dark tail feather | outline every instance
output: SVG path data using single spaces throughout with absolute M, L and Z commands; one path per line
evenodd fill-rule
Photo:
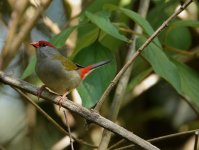
M 82 68 L 80 69 L 81 75 L 81 79 L 84 79 L 86 75 L 92 71 L 94 69 L 102 66 L 111 62 L 111 60 L 105 60 L 107 61 L 102 61 L 98 63 L 92 65 L 86 66 L 88 67 Z
M 94 69 L 102 66 L 111 62 L 111 60 L 105 60 L 107 61 L 102 61 L 98 63 L 91 65 L 91 69 Z

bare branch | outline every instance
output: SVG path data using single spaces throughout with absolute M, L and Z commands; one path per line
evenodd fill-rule
M 152 143 L 161 141 L 173 138 L 177 138 L 183 136 L 183 137 L 186 136 L 193 135 L 199 130 L 197 129 L 195 130 L 193 130 L 181 132 L 172 134 L 159 137 L 147 140 L 148 141 Z M 109 150 L 113 149 L 118 150 L 122 150 L 136 146 L 133 144 L 131 144 L 123 147 L 117 148 L 116 149 L 114 148 L 123 142 L 125 141 L 123 139 L 118 142 L 117 143 L 119 144 L 115 144 L 113 145 L 109 148 L 107 149 Z
M 129 80 L 131 73 L 133 69 L 133 64 L 131 64 L 120 79 L 119 81 L 116 89 L 115 92 L 109 115 L 109 119 L 113 121 L 114 123 L 116 120 L 120 109 L 121 103 L 121 102 L 123 99 Z M 98 149 L 101 150 L 107 149 L 109 143 L 111 138 L 111 132 L 104 130 L 103 132 L 101 141 Z M 146 14 L 147 14 L 150 2 L 150 0 L 141 0 L 139 5 L 139 9 L 138 12 L 141 16 L 145 18 Z M 133 42 L 130 46 L 126 57 L 126 62 L 128 62 L 134 54 L 136 51 L 136 45 L 135 47 L 137 40 L 138 35 L 132 35 Z M 142 29 L 140 26 L 136 25 L 135 24 L 134 30 L 135 32 L 140 34 L 142 33 Z
M 74 150 L 73 142 L 70 128 L 67 116 L 66 115 L 66 111 L 64 109 L 63 111 L 66 123 L 68 130 L 70 141 L 71 150 Z
M 146 141 L 129 131 L 122 127 L 105 118 L 101 116 L 97 113 L 93 111 L 87 109 L 81 106 L 76 104 L 69 100 L 66 101 L 62 103 L 62 107 L 63 107 L 75 113 L 76 113 L 89 121 L 95 123 L 104 128 L 115 133 L 132 142 L 137 145 L 138 145 L 144 149 L 149 150 L 159 150 L 159 148 L 158 148 Z M 22 80 L 11 77 L 0 71 L 0 82 L 7 84 L 14 87 L 18 88 L 34 95 L 37 95 L 37 90 L 40 88 L 37 88 L 34 86 Z M 59 105 L 58 101 L 57 100 L 58 96 L 53 93 L 51 93 L 48 91 L 44 91 L 40 97 L 50 101 L 51 102 L 56 104 Z
M 43 115 L 44 115 L 47 120 L 51 123 L 64 134 L 67 135 L 71 135 L 66 131 L 64 130 L 66 129 L 64 129 L 51 117 L 41 108 L 30 98 L 23 92 L 20 90 L 16 88 L 13 88 L 22 96 L 30 103 Z M 78 139 L 73 136 L 72 135 L 72 139 L 76 140 L 75 141 L 88 146 L 93 148 L 97 148 L 97 146 L 90 144 L 80 139 Z
M 194 150 L 197 150 L 198 148 L 197 149 L 198 145 L 198 138 L 199 132 L 197 131 L 195 131 L 195 139 L 194 146 Z

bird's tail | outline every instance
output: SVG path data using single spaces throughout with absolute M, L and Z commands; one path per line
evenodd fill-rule
M 86 66 L 88 67 L 82 68 L 80 69 L 81 79 L 84 79 L 87 74 L 88 74 L 93 70 L 97 68 L 107 64 L 111 62 L 111 60 L 104 60 L 106 61 L 102 61 L 92 65 Z

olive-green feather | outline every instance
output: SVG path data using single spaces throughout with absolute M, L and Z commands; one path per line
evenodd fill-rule
M 62 63 L 66 70 L 70 71 L 75 70 L 77 70 L 79 67 L 70 60 L 67 58 L 61 55 L 53 57 L 56 59 L 57 59 Z

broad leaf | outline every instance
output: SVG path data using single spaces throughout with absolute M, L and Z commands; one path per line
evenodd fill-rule
M 94 12 L 98 12 L 101 11 L 104 6 L 104 5 L 108 4 L 112 4 L 117 5 L 120 3 L 120 0 L 95 0 L 97 1 L 92 1 L 92 4 L 91 2 L 87 8 L 88 11 L 94 13 Z
M 120 34 L 118 29 L 114 26 L 106 16 L 97 14 L 93 14 L 87 11 L 86 14 L 86 15 L 91 22 L 95 24 L 102 30 L 108 34 L 114 37 L 123 41 L 127 42 L 128 40 L 124 35 Z
M 191 34 L 187 27 L 199 27 L 199 21 L 193 20 L 179 20 L 172 23 L 171 23 L 166 31 L 164 39 L 165 39 L 165 44 L 169 44 L 168 45 L 179 49 L 183 49 L 185 50 L 189 49 L 189 48 L 191 44 L 192 39 Z
M 36 56 L 35 55 L 33 56 L 32 57 L 29 64 L 28 65 L 23 73 L 21 77 L 21 79 L 24 79 L 31 75 L 34 71 L 36 63 Z
M 165 39 L 164 44 L 169 45 L 171 47 L 177 48 L 178 49 L 185 50 L 189 49 L 189 48 L 191 44 L 191 34 L 189 30 L 187 29 L 189 28 L 183 27 L 178 27 L 180 28 L 176 28 L 173 30 L 167 30 L 167 31 L 164 38 Z
M 83 102 L 83 106 L 89 108 L 95 105 L 97 101 L 98 101 L 108 85 L 110 84 L 110 82 L 113 78 L 116 72 L 116 65 L 115 60 L 110 50 L 103 46 L 98 42 L 96 42 L 91 45 L 83 49 L 75 56 L 74 61 L 84 66 L 85 66 L 96 63 L 100 61 L 107 60 L 112 60 L 112 62 L 111 63 L 101 67 L 95 70 L 85 78 L 85 79 L 80 85 L 77 89 L 81 97 Z
M 176 21 L 170 24 L 169 27 L 169 28 L 173 28 L 172 29 L 174 28 L 181 27 L 199 27 L 199 21 L 193 20 L 180 20 Z
M 181 91 L 181 88 L 180 77 L 177 69 L 176 66 L 167 56 L 159 47 L 152 43 L 150 43 L 149 46 L 147 46 L 142 54 L 146 60 L 150 63 L 156 73 L 160 75 L 160 76 L 166 80 L 179 92 Z M 139 38 L 138 41 L 138 45 L 140 45 L 147 39 L 143 38 Z
M 55 46 L 58 48 L 60 48 L 64 46 L 66 41 L 69 36 L 77 27 L 78 26 L 74 26 L 67 28 L 62 31 L 57 35 L 52 38 L 51 38 L 49 42 L 50 42 Z
M 142 54 L 146 60 L 150 63 L 156 73 L 160 75 L 160 76 L 166 80 L 175 87 L 175 89 L 179 92 L 181 87 L 179 74 L 175 64 L 173 64 L 173 63 L 167 56 L 159 47 L 152 43 L 150 43 L 149 46 L 147 46 Z M 139 38 L 138 41 L 138 45 L 140 45 L 147 39 L 143 38 Z
M 199 109 L 199 78 L 199 74 L 189 67 L 184 64 L 178 62 L 174 60 L 173 61 L 174 63 L 177 67 L 180 75 L 181 85 L 181 93 L 188 100 L 195 106 Z
M 152 43 L 144 50 L 143 54 L 142 54 L 151 65 L 155 72 L 170 83 L 176 90 L 178 93 L 184 96 L 195 106 L 199 109 L 199 75 L 193 70 L 184 64 L 178 62 L 174 60 L 168 58 L 168 57 L 159 47 Z M 139 39 L 139 42 L 143 43 L 145 39 Z
M 150 36 L 151 35 L 155 32 L 154 31 L 153 29 L 146 19 L 145 19 L 135 12 L 131 10 L 123 8 L 120 8 L 120 9 L 123 13 L 134 21 L 143 28 L 144 32 L 148 35 Z M 155 38 L 154 40 L 155 44 L 156 44 L 160 47 L 161 47 L 160 40 L 159 42 L 158 38 Z
M 73 55 L 74 55 L 80 51 L 78 50 L 80 50 L 88 46 L 96 41 L 98 37 L 99 31 L 99 30 L 100 29 L 96 28 L 92 30 L 82 36 L 83 37 L 78 38 L 75 50 Z
M 176 8 L 179 4 L 179 0 L 173 0 L 171 1 L 155 1 L 159 4 L 155 4 L 153 8 L 150 9 L 147 15 L 147 19 L 150 23 L 155 29 L 159 27 L 171 14 L 172 13 L 174 12 Z

